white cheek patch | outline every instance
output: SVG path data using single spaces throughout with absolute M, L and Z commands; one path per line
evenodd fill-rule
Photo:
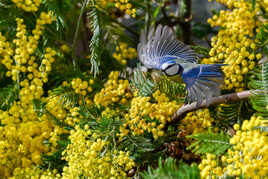
M 167 69 L 170 64 L 168 63 L 164 63 L 163 65 L 162 63 L 161 70 L 165 71 L 163 70 Z
M 171 76 L 174 75 L 178 74 L 179 70 L 179 66 L 178 65 L 174 65 L 170 67 L 165 70 L 165 72 L 166 74 Z

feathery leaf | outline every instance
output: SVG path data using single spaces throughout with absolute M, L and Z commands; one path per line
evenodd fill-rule
M 192 150 L 194 153 L 199 154 L 212 153 L 210 154 L 220 155 L 224 153 L 227 149 L 231 148 L 231 144 L 229 144 L 229 142 L 230 136 L 227 135 L 223 133 L 214 133 L 207 132 L 203 133 L 200 133 L 187 136 L 187 138 L 192 138 L 196 140 L 198 140 L 197 141 L 190 145 L 187 149 Z
M 141 70 L 141 66 L 142 65 L 138 64 L 137 68 L 134 72 L 134 75 L 132 79 L 131 80 L 131 86 L 135 88 L 135 89 L 139 89 L 139 95 L 144 96 L 151 96 L 153 93 L 155 89 L 154 90 L 155 85 L 150 79 L 146 79 L 146 78 L 142 72 Z
M 176 160 L 170 157 L 168 158 L 163 162 L 161 158 L 161 156 L 158 161 L 158 167 L 157 169 L 153 169 L 150 167 L 148 167 L 148 170 L 142 173 L 142 178 L 147 179 L 172 179 L 199 179 L 200 177 L 198 166 L 195 164 L 192 166 L 190 166 L 182 162 L 181 161 L 177 164 Z
M 99 72 L 99 66 L 101 54 L 101 30 L 100 15 L 96 6 L 96 4 L 95 0 L 92 0 L 93 6 L 91 6 L 91 10 L 88 15 L 89 18 L 91 18 L 91 22 L 90 26 L 92 30 L 93 34 L 93 35 L 90 42 L 91 58 L 90 57 L 91 68 L 91 72 L 93 72 L 95 77 Z

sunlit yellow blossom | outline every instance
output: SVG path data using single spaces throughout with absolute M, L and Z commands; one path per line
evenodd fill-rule
M 153 98 L 157 101 L 154 103 L 150 102 L 151 98 L 149 97 L 144 97 L 138 96 L 133 98 L 131 102 L 131 107 L 129 113 L 125 115 L 126 121 L 123 127 L 120 128 L 120 136 L 122 137 L 126 135 L 131 132 L 135 135 L 141 135 L 145 132 L 152 133 L 154 138 L 156 139 L 159 137 L 164 135 L 163 129 L 166 123 L 170 121 L 173 114 L 178 109 L 179 105 L 177 105 L 175 101 L 170 102 L 168 98 L 158 90 L 153 94 Z
M 52 48 L 45 48 L 39 65 L 36 59 L 35 52 L 37 48 L 39 40 L 44 30 L 44 25 L 53 23 L 50 13 L 41 12 L 39 17 L 36 22 L 36 26 L 32 31 L 32 33 L 28 33 L 22 19 L 18 18 L 16 20 L 17 23 L 16 36 L 12 42 L 8 42 L 4 36 L 0 33 L 0 55 L 1 63 L 6 67 L 8 71 L 6 75 L 12 79 L 19 89 L 19 99 L 12 104 L 11 108 L 5 111 L 0 111 L 0 178 L 6 178 L 12 175 L 14 169 L 19 168 L 23 169 L 35 165 L 40 165 L 42 162 L 41 155 L 46 153 L 47 154 L 55 151 L 56 143 L 52 145 L 43 143 L 43 141 L 53 140 L 54 137 L 62 132 L 62 129 L 58 130 L 54 123 L 50 120 L 50 116 L 46 114 L 41 114 L 41 111 L 38 111 L 32 101 L 38 103 L 42 102 L 43 90 L 43 86 L 48 80 L 48 74 L 51 70 L 51 65 L 54 61 L 54 57 L 56 53 Z M 50 135 L 54 132 L 54 136 Z
M 69 163 L 63 168 L 62 179 L 77 178 L 83 176 L 89 178 L 95 178 L 97 175 L 101 178 L 113 178 L 117 179 L 122 178 L 128 178 L 126 172 L 135 166 L 134 162 L 129 156 L 129 152 L 119 151 L 115 150 L 111 151 L 108 148 L 108 142 L 99 138 L 97 134 L 93 133 L 89 130 L 83 130 L 76 126 L 76 129 L 72 131 L 70 136 L 71 144 L 68 145 L 65 151 L 63 151 L 63 158 Z
M 200 109 L 200 110 L 193 112 L 188 113 L 184 119 L 182 120 L 180 126 L 179 124 L 179 129 L 184 131 L 188 133 L 186 134 L 193 134 L 202 132 L 212 126 L 213 118 L 211 117 L 208 109 Z
M 258 20 L 257 16 L 261 13 L 261 8 L 266 8 L 265 6 L 260 7 L 265 4 L 261 1 L 256 1 L 256 6 L 254 10 L 252 10 L 252 3 L 248 1 L 244 0 L 240 0 L 236 1 L 232 0 L 216 0 L 226 6 L 232 10 L 221 10 L 219 15 L 215 15 L 208 20 L 212 27 L 218 26 L 222 27 L 219 31 L 217 35 L 211 39 L 212 48 L 209 53 L 211 57 L 208 59 L 204 59 L 203 63 L 223 63 L 228 65 L 223 67 L 223 71 L 225 74 L 225 89 L 234 89 L 237 91 L 241 91 L 245 87 L 244 80 L 244 76 L 251 70 L 255 67 L 255 61 L 261 58 L 261 54 L 255 55 L 256 47 L 256 42 L 254 38 L 255 30 L 262 25 L 262 22 Z
M 268 169 L 267 165 L 268 157 L 267 153 L 268 151 L 268 137 L 267 132 L 262 132 L 255 127 L 262 126 L 268 126 L 264 119 L 262 117 L 252 116 L 250 121 L 245 120 L 241 126 L 237 124 L 234 125 L 234 129 L 236 130 L 236 134 L 231 138 L 229 142 L 234 146 L 227 151 L 227 155 L 221 157 L 221 164 L 217 163 L 216 156 L 209 154 L 204 158 L 199 166 L 201 173 L 202 178 L 218 177 L 222 177 L 225 175 L 233 176 L 234 177 L 238 177 L 242 175 L 247 178 L 267 178 Z
M 109 74 L 109 80 L 105 83 L 104 87 L 100 92 L 95 95 L 94 100 L 95 103 L 100 106 L 108 106 L 109 104 L 116 103 L 124 104 L 128 103 L 127 99 L 130 99 L 132 96 L 132 94 L 129 88 L 129 81 L 127 80 L 119 80 L 119 73 L 118 71 L 114 71 Z

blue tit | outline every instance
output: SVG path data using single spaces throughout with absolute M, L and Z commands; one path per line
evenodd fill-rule
M 204 99 L 208 105 L 211 101 L 211 98 L 220 95 L 220 87 L 224 82 L 224 75 L 221 68 L 224 64 L 197 64 L 197 56 L 193 50 L 181 42 L 177 40 L 171 29 L 167 26 L 158 25 L 156 29 L 152 27 L 150 28 L 147 37 L 144 29 L 141 33 L 140 42 L 138 45 L 138 52 L 140 60 L 144 66 L 150 69 L 154 69 L 162 71 L 165 75 L 170 76 L 178 75 L 181 76 L 183 81 L 186 85 L 187 94 L 186 98 L 185 103 L 197 102 L 197 106 L 201 104 Z

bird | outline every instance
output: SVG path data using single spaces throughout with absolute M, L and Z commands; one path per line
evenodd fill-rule
M 197 64 L 198 56 L 190 47 L 186 45 L 182 42 L 176 39 L 175 35 L 170 27 L 159 24 L 156 28 L 150 27 L 148 31 L 148 35 L 146 35 L 146 31 L 143 29 L 141 32 L 140 39 L 137 48 L 139 59 L 146 68 L 151 69 L 162 71 L 163 74 L 170 77 L 175 76 L 180 76 L 186 85 L 186 93 L 185 104 L 196 102 L 197 107 L 205 100 L 207 106 L 211 103 L 212 96 L 213 97 L 219 96 L 221 91 L 221 87 L 224 83 L 224 74 L 221 68 L 224 64 Z

